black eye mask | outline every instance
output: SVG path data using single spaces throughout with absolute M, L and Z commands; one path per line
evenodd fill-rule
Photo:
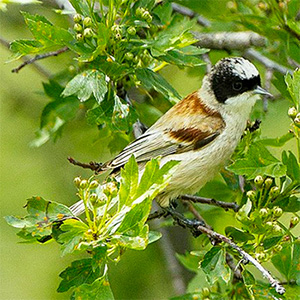
M 224 103 L 228 98 L 239 95 L 247 91 L 255 90 L 256 86 L 260 85 L 260 76 L 258 75 L 248 79 L 244 79 L 238 76 L 229 65 L 225 65 L 218 66 L 216 70 L 212 74 L 212 80 L 211 87 L 218 102 Z

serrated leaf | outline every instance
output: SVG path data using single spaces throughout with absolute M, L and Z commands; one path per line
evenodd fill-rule
M 229 226 L 225 228 L 225 232 L 227 236 L 232 237 L 234 241 L 239 242 L 246 242 L 250 240 L 254 240 L 256 238 L 251 234 L 249 233 L 239 229 L 240 228 L 231 227 L 233 226 Z
M 225 252 L 224 248 L 218 247 L 212 247 L 205 255 L 203 260 L 201 263 L 201 267 L 204 272 L 205 272 L 208 283 L 213 284 L 221 278 L 227 283 L 230 281 L 231 277 L 231 272 L 229 268 L 226 263 L 225 256 Z
M 93 283 L 89 284 L 83 284 L 76 288 L 75 289 L 73 295 L 72 295 L 74 300 L 80 300 L 84 299 L 93 300 L 113 300 L 114 298 L 107 275 L 103 276 L 105 277 L 95 280 Z
M 287 168 L 287 172 L 286 173 L 293 181 L 298 182 L 300 183 L 300 165 L 297 160 L 297 159 L 294 154 L 290 151 L 288 151 L 288 153 L 285 151 L 283 151 L 282 156 L 282 160 L 284 164 Z
M 79 243 L 83 238 L 85 233 L 89 228 L 86 224 L 81 221 L 73 219 L 69 219 L 64 221 L 60 228 L 62 232 L 58 237 L 58 242 L 62 244 L 61 249 L 61 255 L 63 256 L 69 253 L 71 253 L 75 251 Z
M 91 284 L 96 280 L 103 275 L 103 270 L 99 266 L 95 269 L 93 269 L 93 263 L 94 263 L 92 258 L 88 258 L 84 259 L 78 260 L 72 262 L 70 266 L 66 268 L 63 272 L 61 272 L 59 276 L 63 279 L 62 280 L 57 290 L 60 293 L 68 291 L 71 287 L 78 287 L 84 284 Z
M 187 66 L 191 67 L 204 65 L 205 63 L 202 59 L 195 55 L 190 55 L 186 50 L 185 52 L 185 48 L 180 48 L 182 49 L 177 49 L 171 50 L 167 52 L 163 55 L 158 57 L 158 59 L 162 60 L 168 63 L 173 64 L 180 66 Z M 197 52 L 202 52 L 201 54 L 205 53 L 209 50 L 204 49 L 200 49 L 203 51 L 199 51 Z M 193 46 L 188 46 L 191 47 Z
M 78 13 L 83 15 L 84 16 L 89 16 L 90 14 L 90 12 L 88 4 L 86 1 L 71 0 L 69 1 L 76 11 Z
M 292 252 L 291 254 L 292 248 L 292 243 L 286 243 L 284 244 L 283 245 L 283 249 L 277 254 L 272 257 L 271 260 L 276 269 L 283 275 L 284 275 L 287 281 L 289 281 L 291 278 L 292 262 Z
M 71 33 L 64 29 L 53 25 L 53 24 L 44 17 L 39 15 L 32 15 L 26 12 L 21 12 L 24 18 L 26 23 L 35 39 L 46 47 L 56 45 L 65 45 L 72 41 L 73 37 Z
M 121 177 L 119 195 L 119 209 L 120 209 L 125 205 L 130 206 L 134 198 L 133 198 L 136 192 L 138 184 L 138 176 L 139 178 L 138 166 L 135 160 L 134 156 L 132 156 L 125 165 L 123 169 L 121 171 Z
M 31 54 L 35 54 L 39 53 L 44 49 L 42 44 L 39 42 L 35 40 L 14 40 L 10 45 L 10 50 L 14 53 L 9 61 L 18 59 L 25 55 Z
M 78 99 L 83 102 L 89 99 L 91 96 L 93 94 L 97 102 L 100 104 L 104 98 L 107 91 L 107 84 L 105 80 L 105 75 L 102 73 L 94 69 L 90 70 L 87 70 L 77 75 L 70 81 L 68 83 L 62 93 L 61 95 L 65 97 L 73 95 L 77 95 Z
M 289 92 L 292 98 L 294 104 L 299 110 L 300 106 L 300 70 L 295 70 L 297 71 L 294 71 L 293 75 L 292 75 L 288 73 L 285 77 L 285 81 Z
M 285 175 L 286 171 L 286 167 L 276 158 L 260 143 L 255 143 L 251 145 L 250 144 L 250 148 L 245 158 L 236 160 L 233 164 L 226 168 L 238 175 L 245 175 L 249 180 L 254 178 L 258 175 L 263 174 L 272 177 L 280 177 Z
M 43 237 L 51 235 L 51 227 L 54 222 L 62 219 L 66 217 L 72 216 L 72 214 L 68 207 L 51 201 L 47 201 L 40 197 L 33 197 L 28 200 L 26 206 L 28 214 L 25 218 L 9 216 L 5 217 L 8 224 L 14 227 L 18 228 L 22 228 L 22 232 L 20 236 L 28 239 L 35 238 L 38 242 L 41 237 Z
M 141 81 L 144 87 L 148 90 L 149 90 L 153 89 L 162 94 L 164 97 L 169 98 L 172 100 L 180 99 L 181 98 L 177 91 L 160 75 L 147 68 L 138 68 L 136 71 L 136 75 L 139 81 Z

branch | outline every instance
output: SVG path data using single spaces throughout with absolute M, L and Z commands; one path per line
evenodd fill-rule
M 267 68 L 278 72 L 285 75 L 287 73 L 293 73 L 293 70 L 292 70 L 281 65 L 275 62 L 264 56 L 259 52 L 253 49 L 247 49 L 244 53 L 243 55 L 244 57 L 249 59 L 253 59 L 257 61 Z
M 199 225 L 197 229 L 201 232 L 205 234 L 206 234 L 212 238 L 226 243 L 239 252 L 245 262 L 251 262 L 262 274 L 270 283 L 272 287 L 274 287 L 277 293 L 281 294 L 281 295 L 285 293 L 285 289 L 277 280 L 273 278 L 269 271 L 264 268 L 261 264 L 250 255 L 238 246 L 231 240 L 225 236 L 211 230 L 201 225 Z
M 87 163 L 82 163 L 78 161 L 77 161 L 71 157 L 69 157 L 67 158 L 70 163 L 74 165 L 79 166 L 86 169 L 90 169 L 95 172 L 97 173 L 101 171 L 102 164 L 100 163 L 93 162 Z
M 202 48 L 206 48 L 220 50 L 244 50 L 251 47 L 255 46 L 257 47 L 261 47 L 265 46 L 266 39 L 258 34 L 250 31 L 242 32 L 223 32 L 207 33 L 193 32 L 194 37 L 198 40 L 195 45 Z
M 27 60 L 18 67 L 13 69 L 12 72 L 14 73 L 18 73 L 21 69 L 25 67 L 26 65 L 33 64 L 38 60 L 39 60 L 53 56 L 56 56 L 69 50 L 69 48 L 68 47 L 64 47 L 60 49 L 59 50 L 50 52 L 43 54 L 39 54 L 28 60 Z
M 204 27 L 209 27 L 211 26 L 211 22 L 202 16 L 201 16 L 192 10 L 186 7 L 176 3 L 172 3 L 172 7 L 173 11 L 188 17 L 191 18 L 196 18 L 198 24 Z
M 182 195 L 181 198 L 183 200 L 191 201 L 195 203 L 200 203 L 212 205 L 224 208 L 226 210 L 231 209 L 235 211 L 236 213 L 239 209 L 239 205 L 235 202 L 228 202 L 218 201 L 214 199 L 201 197 L 197 196 L 189 195 Z

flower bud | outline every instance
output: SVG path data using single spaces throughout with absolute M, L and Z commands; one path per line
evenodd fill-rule
M 145 9 L 141 7 L 138 7 L 136 11 L 136 14 L 138 17 L 142 17 L 142 15 L 145 11 Z
M 87 180 L 82 180 L 80 183 L 80 188 L 82 189 L 86 189 L 89 185 Z
M 255 177 L 254 182 L 257 187 L 261 187 L 264 181 L 263 177 L 260 175 L 259 175 Z
M 124 55 L 125 60 L 130 61 L 132 61 L 134 57 L 134 55 L 130 52 L 126 52 L 125 57 Z
M 94 34 L 92 29 L 90 28 L 85 28 L 83 34 L 85 38 L 89 38 L 93 37 Z
M 136 34 L 136 30 L 135 27 L 131 26 L 127 28 L 127 32 L 128 34 L 133 36 L 134 35 Z
M 83 28 L 79 23 L 75 23 L 74 26 L 74 30 L 77 32 L 82 32 Z
M 290 223 L 290 228 L 292 228 L 296 226 L 299 222 L 299 217 L 297 216 L 293 216 L 292 218 L 291 216 Z
M 282 233 L 282 228 L 277 224 L 273 224 L 272 231 L 275 233 Z
M 265 3 L 261 2 L 259 3 L 258 4 L 258 8 L 263 11 L 265 11 L 267 9 L 267 5 Z
M 273 222 L 269 221 L 265 223 L 266 228 L 269 229 L 273 228 Z
M 257 253 L 255 253 L 255 258 L 260 261 L 264 260 L 266 257 L 265 253 L 261 252 Z
M 104 194 L 108 196 L 108 195 L 112 195 L 110 196 L 115 197 L 118 191 L 117 188 L 116 184 L 113 182 L 108 182 L 103 190 Z
M 296 117 L 297 113 L 297 109 L 294 107 L 290 107 L 288 110 L 288 116 L 293 119 Z
M 281 244 L 278 244 L 274 246 L 273 250 L 276 252 L 280 252 L 282 249 L 283 248 Z
M 202 288 L 201 292 L 203 297 L 208 297 L 210 295 L 210 291 L 209 288 L 205 287 L 203 288 Z
M 270 191 L 270 195 L 272 198 L 276 198 L 280 193 L 280 189 L 276 186 L 273 186 Z
M 143 19 L 147 21 L 149 24 L 152 20 L 152 17 L 150 13 L 148 13 L 150 12 L 146 10 L 142 13 L 142 17 L 141 15 L 142 19 Z
M 298 118 L 298 114 L 294 120 L 294 124 L 298 127 L 300 128 L 300 115 Z
M 85 28 L 90 27 L 92 24 L 92 19 L 89 17 L 85 17 L 83 21 L 83 24 Z
M 268 216 L 269 214 L 269 209 L 267 208 L 261 208 L 259 212 L 260 217 L 264 218 Z
M 80 177 L 76 177 L 74 180 L 74 183 L 77 188 L 79 188 L 80 187 L 81 179 Z
M 249 192 L 248 190 L 246 194 L 247 196 L 250 200 L 254 200 L 256 196 L 256 195 L 255 191 L 251 190 Z
M 94 180 L 90 183 L 90 188 L 93 189 L 97 188 L 99 185 L 98 181 Z
M 74 22 L 76 23 L 80 23 L 82 20 L 82 16 L 79 14 L 75 14 L 73 17 Z
M 231 12 L 236 12 L 237 10 L 237 6 L 236 2 L 232 1 L 228 1 L 226 5 L 227 7 L 230 11 Z
M 84 38 L 82 33 L 78 33 L 77 35 L 76 33 L 76 40 L 80 41 L 84 40 L 82 39 Z
M 92 205 L 94 206 L 94 205 L 98 199 L 98 195 L 96 193 L 92 193 L 92 195 L 91 193 L 89 199 Z
M 264 184 L 265 188 L 268 189 L 269 189 L 273 182 L 273 180 L 272 179 L 268 177 L 268 178 L 265 179 Z
M 273 214 L 274 216 L 279 218 L 281 215 L 282 217 L 283 211 L 280 207 L 276 206 L 274 208 L 273 206 L 272 212 L 273 210 Z

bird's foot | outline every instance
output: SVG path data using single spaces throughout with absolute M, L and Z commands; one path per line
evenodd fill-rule
M 197 228 L 200 226 L 205 226 L 205 223 L 202 221 L 194 219 L 192 220 L 187 218 L 182 214 L 178 212 L 174 209 L 172 207 L 164 208 L 164 209 L 173 219 L 175 224 L 176 224 L 184 228 L 186 228 L 190 229 L 194 237 L 198 237 L 201 233 L 201 231 Z

